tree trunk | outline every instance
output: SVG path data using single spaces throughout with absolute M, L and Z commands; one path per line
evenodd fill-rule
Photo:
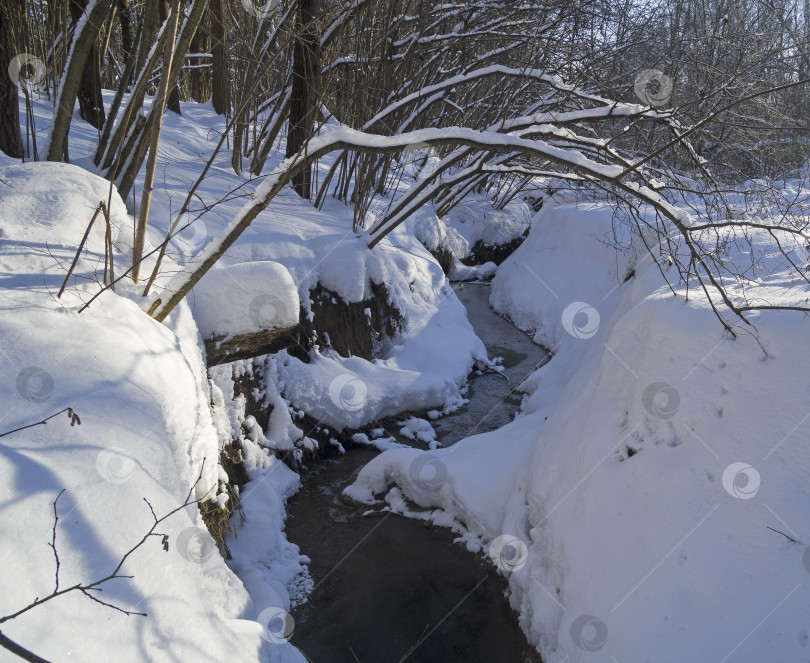
M 101 91 L 101 56 L 95 38 L 93 40 L 86 58 L 82 72 L 78 92 L 78 98 L 81 117 L 95 128 L 100 130 L 104 125 L 105 115 Z M 75 26 L 84 14 L 88 4 L 88 0 L 71 0 L 70 5 L 71 18 Z
M 122 198 L 126 199 L 131 190 L 146 153 L 146 142 L 151 135 L 156 118 L 154 114 L 150 111 L 148 120 L 143 120 L 144 126 L 143 131 L 137 130 L 132 131 L 132 140 L 126 142 L 116 157 L 123 171 L 117 167 L 106 172 L 105 177 L 115 181 Z M 182 28 L 174 46 L 174 52 L 167 87 L 174 86 L 196 30 L 201 21 L 207 7 L 208 0 L 193 0 L 189 10 L 187 20 L 183 20 Z M 119 145 L 119 140 L 114 137 L 112 145 Z M 133 117 L 135 122 L 141 115 L 136 113 Z M 139 102 L 136 107 L 141 107 Z
M 127 61 L 129 61 L 133 54 L 132 18 L 130 9 L 129 0 L 118 0 L 118 14 L 122 40 L 122 47 Z
M 6 73 L 11 61 L 16 55 L 16 50 L 13 43 L 12 16 L 18 11 L 21 15 L 24 11 L 24 0 L 4 0 L 0 7 L 0 149 L 9 156 L 15 158 L 21 158 L 23 154 L 19 120 L 17 86 Z
M 229 68 L 225 27 L 223 0 L 211 0 L 210 10 L 210 28 L 212 44 L 212 105 L 218 115 L 226 115 L 230 106 L 230 85 Z
M 157 156 L 164 106 L 166 101 L 171 78 L 170 74 L 174 50 L 180 7 L 180 0 L 174 0 L 171 11 L 163 56 L 163 67 L 158 92 L 154 102 L 154 110 L 155 124 L 150 140 L 149 150 L 138 220 L 133 246 L 133 263 L 131 277 L 134 282 L 138 283 L 140 264 L 142 258 L 152 193 L 157 160 Z
M 189 59 L 189 63 L 192 67 L 188 73 L 188 89 L 191 99 L 198 103 L 202 103 L 208 100 L 210 96 L 211 84 L 211 72 L 209 59 L 204 57 L 194 57 Z M 198 29 L 192 39 L 190 49 L 192 53 L 208 53 L 210 48 L 209 43 L 209 31 L 202 29 Z
M 170 87 L 166 101 L 166 108 L 179 115 L 181 114 L 179 95 L 179 88 L 176 82 Z M 169 10 L 171 6 L 168 0 L 159 0 L 158 5 L 160 22 L 163 23 L 169 14 Z M 185 54 L 183 54 L 183 58 L 185 58 Z
M 75 103 L 79 90 L 88 56 L 108 15 L 114 0 L 98 0 L 93 6 L 81 30 L 74 35 L 56 106 L 56 114 L 53 121 L 47 158 L 50 161 L 61 161 L 67 151 L 68 133 Z
M 804 0 L 803 5 L 804 35 L 804 52 L 800 61 L 800 70 L 799 79 L 806 79 L 810 74 L 810 55 L 807 51 L 808 47 L 808 38 L 810 38 L 810 0 Z M 810 94 L 806 88 L 802 88 L 800 93 L 801 95 L 801 106 L 800 111 L 805 125 L 807 125 L 810 114 Z
M 286 152 L 287 158 L 299 152 L 311 135 L 315 124 L 320 92 L 320 40 L 315 19 L 319 8 L 319 0 L 297 0 L 299 33 L 294 43 L 292 78 L 292 91 Z M 293 179 L 294 190 L 303 198 L 311 200 L 311 167 L 307 167 Z
M 149 52 L 156 38 L 160 23 L 158 7 L 159 0 L 144 0 L 142 26 L 135 77 L 137 77 L 146 63 Z

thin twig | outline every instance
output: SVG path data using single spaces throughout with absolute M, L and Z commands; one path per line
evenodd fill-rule
M 783 536 L 791 542 L 795 543 L 799 543 L 795 539 L 789 536 L 783 532 L 779 530 L 773 528 L 769 526 L 765 526 L 768 527 L 766 528 L 772 531 L 782 535 Z
M 81 423 L 79 417 L 75 413 L 72 408 L 68 407 L 63 409 L 56 413 L 40 421 L 17 428 L 6 432 L 0 433 L 0 438 L 11 434 L 17 432 L 40 425 L 45 425 L 47 421 L 67 411 L 71 421 L 71 426 Z
M 57 296 L 60 299 L 65 290 L 69 279 L 79 259 L 82 250 L 96 219 L 101 211 L 103 204 L 103 201 L 97 206 L 83 237 L 78 247 L 71 265 L 68 271 Z
M 52 549 L 55 560 L 55 587 L 54 592 L 59 592 L 59 579 L 60 561 L 56 547 L 56 535 L 58 520 L 57 502 L 61 496 L 65 491 L 64 487 L 59 493 L 53 502 L 54 520 L 52 531 L 52 541 L 48 544 Z
M 114 570 L 108 575 L 98 580 L 86 584 L 78 583 L 63 589 L 56 589 L 49 595 L 41 599 L 38 597 L 28 605 L 11 614 L 0 617 L 0 624 L 13 619 L 41 605 L 67 593 L 78 591 L 96 602 L 119 611 L 127 615 L 146 616 L 146 613 L 134 612 L 107 603 L 91 595 L 90 591 L 102 591 L 100 586 L 111 580 L 118 579 L 130 579 L 134 576 L 119 573 L 126 560 L 152 536 L 159 536 L 164 537 L 164 550 L 168 549 L 165 543 L 166 534 L 155 533 L 156 526 L 176 513 L 193 504 L 198 504 L 200 500 L 192 500 L 191 495 L 202 479 L 205 457 L 201 464 L 199 476 L 190 489 L 185 501 L 179 506 L 173 509 L 160 518 L 155 518 L 154 522 L 146 534 L 122 556 Z M 4 646 L 2 639 L 0 639 L 0 646 Z M 55 544 L 55 534 L 52 542 Z M 154 517 L 154 512 L 149 504 L 151 510 Z

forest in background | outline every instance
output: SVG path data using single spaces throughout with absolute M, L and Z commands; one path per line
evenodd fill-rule
M 680 279 L 712 293 L 713 300 L 739 322 L 753 305 L 730 296 L 723 279 L 741 280 L 740 270 L 724 261 L 710 235 L 719 229 L 759 227 L 763 211 L 780 219 L 779 227 L 804 241 L 806 221 L 796 203 L 773 195 L 773 180 L 797 173 L 808 157 L 807 127 L 810 26 L 807 3 L 721 0 L 641 2 L 480 0 L 437 4 L 420 0 L 325 2 L 318 0 L 173 0 L 76 0 L 57 2 L 10 0 L 0 11 L 0 68 L 11 75 L 0 82 L 0 148 L 11 156 L 70 161 L 68 134 L 74 105 L 99 134 L 93 163 L 127 200 L 144 162 L 147 175 L 140 202 L 131 276 L 138 281 L 163 110 L 180 113 L 179 100 L 209 101 L 225 121 L 216 152 L 227 151 L 234 172 L 258 177 L 279 140 L 288 159 L 242 216 L 184 278 L 174 281 L 175 295 L 145 307 L 162 320 L 287 182 L 319 208 L 328 194 L 353 207 L 355 230 L 366 228 L 371 247 L 418 207 L 431 200 L 442 217 L 472 191 L 489 193 L 497 208 L 506 204 L 536 178 L 553 178 L 556 186 L 602 189 L 625 210 L 628 221 L 649 238 L 656 260 L 677 264 Z M 419 173 L 419 183 L 370 222 L 368 211 L 374 197 L 397 189 L 405 160 L 438 155 L 439 164 Z M 38 132 L 28 101 L 22 118 L 17 112 L 17 95 L 47 94 L 54 106 L 54 122 L 45 136 Z M 325 177 L 313 176 L 313 162 L 331 152 L 340 153 Z M 701 211 L 701 223 L 687 222 L 672 206 L 681 202 Z M 203 167 L 177 219 L 190 212 L 196 186 L 204 179 L 214 157 Z M 116 90 L 110 108 L 102 104 L 102 89 Z M 746 194 L 744 209 L 730 201 L 734 193 Z M 657 219 L 652 225 L 639 210 L 648 205 Z M 322 132 L 331 121 L 349 132 Z

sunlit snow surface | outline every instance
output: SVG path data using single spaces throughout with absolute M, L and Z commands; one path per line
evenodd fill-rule
M 290 192 L 283 192 L 163 326 L 139 311 L 141 290 L 154 265 L 155 254 L 145 260 L 138 288 L 125 278 L 79 314 L 78 310 L 101 290 L 104 267 L 105 220 L 98 216 L 62 299 L 55 298 L 98 202 L 109 200 L 115 276 L 130 266 L 134 210 L 139 206 L 140 178 L 127 208 L 105 180 L 86 172 L 95 132 L 77 119 L 70 134 L 73 165 L 0 161 L 0 371 L 6 400 L 0 411 L 0 434 L 71 406 L 81 416 L 81 426 L 70 427 L 67 415 L 1 439 L 2 469 L 8 494 L 0 518 L 2 560 L 11 580 L 0 599 L 0 614 L 12 613 L 53 590 L 54 560 L 50 547 L 54 498 L 64 488 L 59 504 L 60 587 L 79 580 L 90 582 L 109 573 L 123 554 L 143 537 L 153 522 L 147 499 L 159 517 L 180 504 L 202 472 L 194 497 L 224 501 L 217 464 L 220 449 L 242 425 L 254 435 L 245 448 L 246 468 L 252 479 L 241 497 L 246 522 L 231 545 L 231 569 L 221 559 L 193 506 L 173 516 L 157 530 L 168 536 L 166 552 L 159 538 L 149 538 L 121 570 L 135 577 L 105 585 L 104 599 L 127 610 L 148 613 L 147 617 L 127 616 L 76 594 L 60 598 L 4 625 L 3 633 L 49 659 L 102 660 L 112 651 L 119 660 L 301 660 L 301 655 L 267 624 L 306 590 L 305 561 L 283 535 L 284 502 L 297 488 L 299 478 L 259 445 L 285 452 L 312 444 L 290 418 L 291 405 L 336 426 L 355 425 L 409 409 L 451 410 L 464 402 L 459 391 L 475 361 L 485 361 L 486 353 L 437 263 L 405 225 L 371 253 L 362 237 L 351 230 L 351 210 L 331 201 L 321 213 Z M 357 358 L 342 360 L 326 352 L 309 365 L 287 356 L 271 361 L 272 381 L 264 395 L 275 408 L 266 432 L 234 409 L 227 378 L 211 385 L 206 379 L 198 326 L 207 334 L 248 332 L 256 322 L 270 328 L 295 322 L 299 306 L 309 309 L 308 291 L 319 283 L 352 302 L 369 295 L 372 280 L 384 284 L 404 315 L 403 334 L 392 341 L 384 358 L 373 363 Z M 215 142 L 221 122 L 208 107 L 187 104 L 182 117 L 166 114 L 147 238 L 147 254 L 159 245 Z M 190 256 L 204 249 L 245 203 L 246 194 L 255 184 L 230 172 L 224 155 L 198 193 L 206 204 L 226 199 L 172 239 L 153 291 L 157 295 Z M 341 388 L 357 380 L 369 386 L 362 409 Z M 45 98 L 35 100 L 38 132 L 47 130 L 51 106 Z M 257 297 L 263 301 L 256 317 L 249 306 Z
M 348 492 L 357 499 L 374 500 L 397 484 L 415 506 L 434 510 L 436 521 L 459 529 L 469 547 L 483 551 L 506 574 L 523 629 L 548 661 L 718 661 L 807 660 L 810 655 L 810 534 L 807 477 L 810 466 L 810 354 L 807 317 L 797 312 L 752 314 L 753 328 L 730 340 L 697 289 L 674 296 L 643 251 L 614 252 L 612 241 L 638 248 L 614 229 L 612 212 L 603 204 L 548 205 L 523 246 L 498 270 L 490 303 L 554 352 L 554 359 L 523 382 L 525 414 L 504 428 L 429 453 L 393 448 L 372 462 Z M 0 613 L 11 613 L 53 590 L 52 503 L 59 491 L 60 587 L 106 575 L 154 522 L 145 497 L 159 516 L 180 504 L 203 468 L 197 498 L 216 485 L 218 448 L 242 422 L 223 406 L 229 395 L 206 381 L 196 321 L 184 303 L 165 326 L 146 318 L 135 303 L 141 291 L 123 282 L 80 315 L 76 310 L 97 291 L 104 265 L 103 224 L 96 225 L 62 301 L 54 296 L 98 202 L 110 196 L 106 183 L 70 165 L 17 165 L 5 158 L 0 176 L 0 371 L 5 399 L 0 406 L 0 433 L 72 406 L 83 419 L 72 428 L 66 416 L 0 439 L 0 466 L 6 490 L 0 514 L 0 561 L 6 573 Z M 303 442 L 287 408 L 291 405 L 334 427 L 353 427 L 402 410 L 449 410 L 462 405 L 464 377 L 486 354 L 437 264 L 420 243 L 433 236 L 459 248 L 480 238 L 481 226 L 467 234 L 458 215 L 442 226 L 429 212 L 404 224 L 370 254 L 345 208 L 329 199 L 323 211 L 314 211 L 288 190 L 279 196 L 226 255 L 222 267 L 260 261 L 283 265 L 306 312 L 309 289 L 320 283 L 351 302 L 367 297 L 371 281 L 384 282 L 405 317 L 404 331 L 381 360 L 340 359 L 325 351 L 310 365 L 282 355 L 269 361 L 275 387 L 265 394 L 277 408 L 262 441 L 281 451 Z M 293 647 L 268 635 L 267 620 L 290 607 L 290 594 L 300 589 L 303 560 L 283 536 L 284 500 L 297 488 L 297 476 L 255 444 L 245 451 L 252 480 L 243 496 L 247 521 L 233 547 L 236 575 L 219 558 L 193 507 L 159 526 L 170 538 L 167 552 L 157 537 L 137 551 L 122 570 L 135 578 L 106 584 L 103 599 L 149 617 L 125 616 L 79 595 L 65 596 L 3 625 L 3 633 L 52 660 L 303 660 Z M 189 104 L 181 117 L 166 114 L 147 248 L 159 245 L 222 126 L 209 107 Z M 207 205 L 234 193 L 173 240 L 157 287 L 165 286 L 190 255 L 205 249 L 242 208 L 255 184 L 231 173 L 224 157 L 199 192 Z M 773 238 L 752 232 L 753 245 L 730 245 L 742 264 L 754 251 L 760 271 L 747 294 L 772 302 L 806 302 L 809 289 L 775 254 Z M 116 275 L 127 265 L 133 218 L 113 192 L 111 203 Z M 73 163 L 88 167 L 93 131 L 76 119 L 70 140 Z M 504 236 L 515 237 L 527 227 L 523 204 L 507 229 Z M 37 130 L 47 129 L 48 101 L 36 102 Z M 466 211 L 480 221 L 481 206 L 471 201 Z M 259 282 L 256 297 L 277 292 Z
M 396 483 L 414 503 L 426 509 L 441 508 L 463 534 L 468 546 L 488 552 L 509 576 L 511 600 L 523 627 L 548 661 L 718 661 L 807 660 L 810 629 L 810 568 L 807 473 L 810 462 L 810 319 L 797 312 L 766 312 L 750 316 L 759 342 L 743 330 L 734 341 L 726 334 L 699 291 L 673 296 L 648 256 L 628 251 L 618 256 L 604 241 L 613 234 L 611 209 L 601 204 L 566 205 L 549 209 L 535 222 L 530 238 L 498 269 L 490 303 L 555 352 L 554 358 L 525 381 L 525 414 L 504 428 L 435 451 L 430 478 L 413 470 L 421 455 L 415 450 L 390 450 L 368 464 L 347 494 L 369 501 Z M 791 303 L 808 297 L 808 287 L 776 253 L 774 239 L 763 233 L 754 235 L 754 250 L 763 254 L 761 283 L 748 293 Z

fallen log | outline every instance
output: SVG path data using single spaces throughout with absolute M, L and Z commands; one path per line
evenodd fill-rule
M 261 356 L 297 346 L 303 346 L 303 340 L 300 324 L 290 327 L 259 331 L 249 333 L 215 337 L 203 340 L 206 352 L 206 363 L 209 368 L 221 364 L 238 360 Z

